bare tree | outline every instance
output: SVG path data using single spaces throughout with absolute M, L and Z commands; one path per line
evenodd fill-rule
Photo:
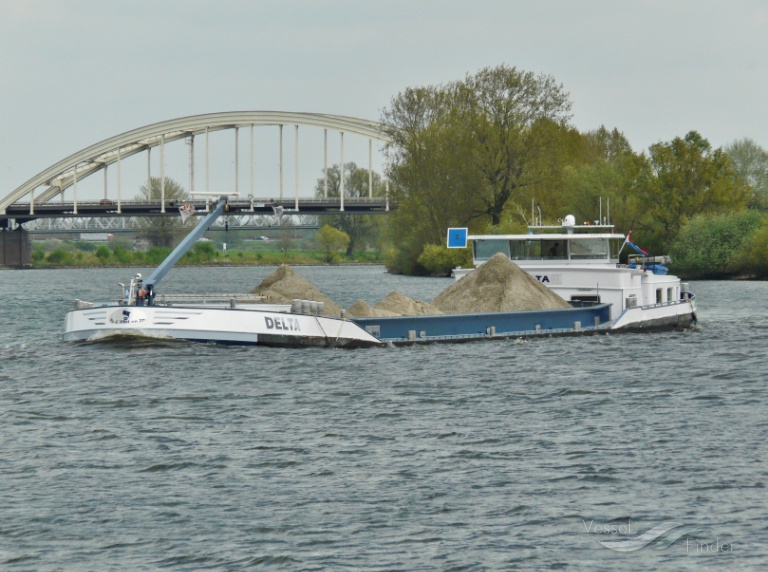
M 145 217 L 139 221 L 140 235 L 147 240 L 152 246 L 163 247 L 174 247 L 176 235 L 181 233 L 182 225 L 178 217 L 170 215 L 178 214 L 177 209 L 189 196 L 180 184 L 169 178 L 165 177 L 165 188 L 162 190 L 162 180 L 158 177 L 152 177 L 140 189 L 136 200 L 161 201 L 161 195 L 164 197 L 168 214 L 163 216 Z

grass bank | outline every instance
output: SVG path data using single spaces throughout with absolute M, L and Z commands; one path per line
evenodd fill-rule
M 271 266 L 283 264 L 297 265 L 350 264 L 373 264 L 382 263 L 381 257 L 374 251 L 356 253 L 351 256 L 339 253 L 329 257 L 326 253 L 314 250 L 283 250 L 275 248 L 265 248 L 261 250 L 253 250 L 229 249 L 225 251 L 218 249 L 210 242 L 197 243 L 179 262 L 176 266 L 199 266 L 203 265 L 220 266 Z M 47 249 L 37 247 L 32 254 L 32 268 L 85 268 L 155 266 L 161 263 L 171 252 L 170 248 L 152 247 L 144 251 L 131 249 L 118 245 L 100 245 L 96 246 L 91 243 L 70 243 Z

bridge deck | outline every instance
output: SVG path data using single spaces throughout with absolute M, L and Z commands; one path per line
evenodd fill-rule
M 108 198 L 100 201 L 56 202 L 31 205 L 27 203 L 15 203 L 8 206 L 5 214 L 0 214 L 0 227 L 8 225 L 8 220 L 12 219 L 19 224 L 39 218 L 168 216 L 180 216 L 179 207 L 183 205 L 192 205 L 197 213 L 205 212 L 215 203 L 199 199 L 180 201 L 166 201 L 164 212 L 160 201 L 115 201 Z M 229 204 L 229 214 L 273 214 L 273 207 L 283 207 L 285 215 L 294 214 L 318 215 L 329 214 L 383 214 L 391 208 L 386 198 L 344 198 L 344 211 L 341 211 L 341 200 L 336 198 L 288 199 L 230 199 Z

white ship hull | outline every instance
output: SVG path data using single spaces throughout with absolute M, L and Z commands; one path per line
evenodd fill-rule
M 625 309 L 611 324 L 610 329 L 626 331 L 639 330 L 683 329 L 696 323 L 695 306 L 693 300 L 687 300 Z
M 532 263 L 528 261 L 515 261 L 520 267 L 567 301 L 590 299 L 611 305 L 611 329 L 632 330 L 678 328 L 686 327 L 696 321 L 694 299 L 682 291 L 682 282 L 674 275 L 656 275 L 649 271 L 632 269 L 615 265 L 593 265 Z M 458 279 L 475 269 L 454 269 L 454 277 Z
M 296 347 L 312 346 L 325 347 L 369 347 L 382 343 L 352 322 L 338 318 L 245 308 L 209 308 L 190 306 L 141 306 L 109 305 L 71 311 L 67 314 L 63 339 L 67 341 L 92 340 L 117 336 L 142 336 L 183 340 L 198 342 Z
M 632 264 L 619 264 L 619 254 L 625 243 L 638 248 L 622 235 L 613 233 L 612 226 L 574 225 L 572 221 L 563 225 L 564 232 L 557 233 L 558 227 L 531 227 L 532 230 L 549 231 L 537 234 L 515 235 L 481 235 L 468 237 L 473 243 L 473 263 L 477 268 L 497 252 L 503 253 L 522 269 L 565 300 L 577 306 L 592 303 L 610 304 L 610 329 L 623 330 L 635 330 L 685 327 L 696 321 L 694 297 L 678 277 L 670 274 L 662 264 L 668 257 L 652 257 L 645 255 L 631 255 Z M 452 273 L 457 280 L 475 269 L 458 268 Z

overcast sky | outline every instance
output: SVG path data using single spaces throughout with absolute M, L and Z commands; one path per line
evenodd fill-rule
M 377 120 L 394 97 L 408 87 L 447 83 L 489 66 L 506 65 L 553 76 L 570 94 L 574 126 L 583 131 L 605 126 L 623 131 L 636 152 L 696 129 L 717 148 L 747 137 L 768 149 L 768 3 L 764 0 L 385 0 L 250 0 L 0 0 L 0 192 L 2 196 L 51 164 L 100 140 L 155 122 L 194 114 L 240 110 L 272 110 L 328 113 Z

